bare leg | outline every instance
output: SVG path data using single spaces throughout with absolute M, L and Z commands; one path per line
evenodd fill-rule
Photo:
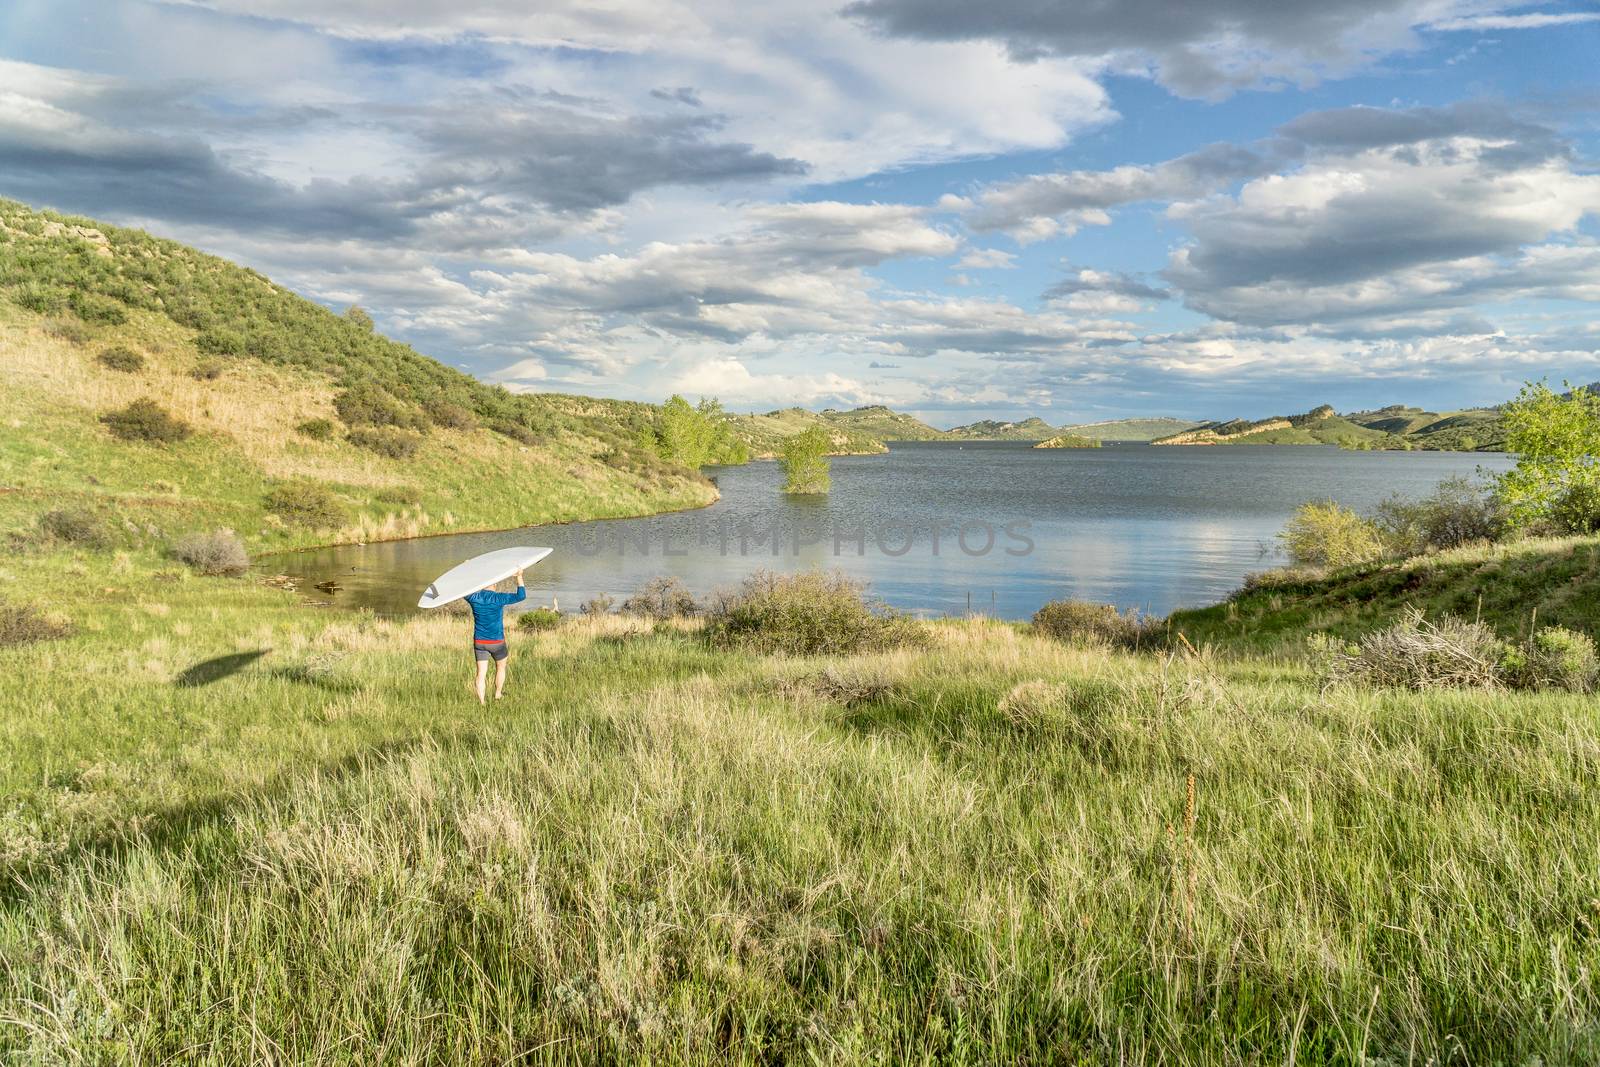
M 485 704 L 485 686 L 488 663 L 488 659 L 479 659 L 476 663 L 475 687 L 477 698 L 481 704 Z
M 500 660 L 496 664 L 495 697 L 497 700 L 502 698 L 507 676 L 508 657 Z

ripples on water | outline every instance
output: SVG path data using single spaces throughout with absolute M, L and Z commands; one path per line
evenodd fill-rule
M 1332 499 L 1363 511 L 1392 494 L 1422 496 L 1447 477 L 1509 467 L 1504 455 L 1421 452 L 1351 452 L 1312 446 L 1161 447 L 1117 444 L 1094 450 L 1038 450 L 1016 443 L 904 443 L 886 455 L 835 458 L 831 494 L 822 498 L 789 498 L 780 493 L 781 472 L 775 462 L 711 469 L 723 498 L 710 508 L 686 513 L 314 550 L 272 557 L 263 566 L 307 579 L 302 588 L 332 577 L 342 585 L 335 602 L 394 614 L 413 610 L 419 591 L 443 570 L 472 555 L 513 544 L 549 545 L 557 551 L 528 574 L 531 606 L 558 599 L 565 610 L 603 591 L 620 600 L 651 576 L 674 573 L 701 597 L 758 569 L 836 568 L 870 581 L 873 594 L 896 607 L 932 616 L 973 611 L 1024 619 L 1046 600 L 1067 595 L 1160 613 L 1222 599 L 1247 573 L 1282 562 L 1265 555 L 1294 507 L 1310 499 Z

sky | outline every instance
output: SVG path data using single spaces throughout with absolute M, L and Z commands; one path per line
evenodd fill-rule
M 1259 417 L 1332 404 L 1344 412 L 1401 402 L 1441 410 L 1508 400 L 1526 379 L 1600 379 L 1600 3 L 1475 0 L 764 0 L 596 0 L 570 4 L 493 0 L 0 0 L 0 196 L 148 230 L 241 262 L 336 310 L 359 303 L 391 337 L 506 388 L 644 399 L 715 396 L 735 411 L 886 404 L 943 425 L 1037 415 L 1056 425 L 1129 416 Z

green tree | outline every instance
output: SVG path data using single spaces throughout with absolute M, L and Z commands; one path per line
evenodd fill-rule
M 786 474 L 784 492 L 790 494 L 825 494 L 830 490 L 829 458 L 832 442 L 827 432 L 817 425 L 784 440 L 780 459 Z
M 374 331 L 375 325 L 369 313 L 358 305 L 351 305 L 344 313 L 345 319 L 353 323 L 363 330 L 370 333 Z
M 1277 537 L 1293 563 L 1305 567 L 1340 567 L 1378 560 L 1384 553 L 1383 539 L 1376 524 L 1336 502 L 1330 501 L 1302 503 Z
M 1519 456 L 1514 469 L 1496 476 L 1496 491 L 1511 529 L 1526 529 L 1552 526 L 1565 532 L 1591 532 L 1600 526 L 1600 398 L 1583 386 L 1559 395 L 1542 382 L 1529 382 L 1505 410 L 1506 450 Z
M 733 433 L 720 403 L 713 398 L 703 398 L 697 406 L 691 406 L 682 396 L 674 395 L 662 405 L 655 431 L 655 451 L 664 458 L 695 469 L 708 464 L 734 464 L 746 462 L 749 457 L 748 449 Z

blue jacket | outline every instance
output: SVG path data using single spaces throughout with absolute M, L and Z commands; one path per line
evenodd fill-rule
M 503 615 L 505 606 L 523 601 L 526 597 L 525 587 L 519 585 L 515 594 L 500 593 L 488 589 L 480 590 L 465 597 L 465 601 L 471 608 L 474 618 L 474 641 L 503 641 L 505 636 Z

